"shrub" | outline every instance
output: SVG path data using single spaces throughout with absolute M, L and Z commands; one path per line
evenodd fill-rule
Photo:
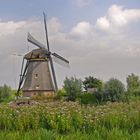
M 8 100 L 10 97 L 12 92 L 11 87 L 10 87 L 5 84 L 3 85 L 5 86 L 1 86 L 0 89 L 0 102 Z
M 116 101 L 120 101 L 121 97 L 125 92 L 125 88 L 122 82 L 117 79 L 111 78 L 107 83 L 106 81 L 104 89 L 104 93 L 103 97 L 104 95 L 104 100 L 107 101 L 115 102 Z
M 96 102 L 96 98 L 94 94 L 88 93 L 84 92 L 86 93 L 81 94 L 79 98 L 80 103 L 83 104 L 87 105 L 88 104 L 95 104 Z
M 75 101 L 78 96 L 82 93 L 82 82 L 79 78 L 78 80 L 76 77 L 67 78 L 67 76 L 64 81 L 64 86 L 63 87 L 66 92 L 66 93 L 68 100 Z
M 135 94 L 139 95 L 136 93 L 140 92 L 140 82 L 139 77 L 132 73 L 131 75 L 128 75 L 127 79 L 126 77 L 127 85 L 127 92 L 132 95 Z
M 65 90 L 63 88 L 59 90 L 58 90 L 55 97 L 56 101 L 57 99 L 62 100 L 65 96 L 66 98 L 66 94 L 67 95 Z

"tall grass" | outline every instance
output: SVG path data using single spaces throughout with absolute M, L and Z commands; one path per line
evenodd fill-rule
M 129 132 L 125 131 L 115 128 L 107 132 L 107 129 L 103 129 L 104 131 L 100 132 L 102 131 L 95 130 L 91 133 L 83 133 L 79 131 L 69 133 L 64 135 L 64 134 L 57 133 L 54 131 L 49 131 L 45 129 L 34 130 L 26 131 L 28 132 L 14 131 L 7 131 L 9 132 L 4 131 L 0 131 L 0 140 L 139 140 L 140 136 L 140 131 L 136 131 L 135 133 L 131 134 Z
M 8 140 L 10 137 L 10 140 L 18 139 L 23 140 L 33 139 L 42 140 L 46 138 L 50 139 L 74 139 L 78 138 L 80 140 L 89 139 L 94 139 L 98 140 L 103 139 L 111 139 L 115 140 L 120 139 L 135 139 L 137 140 L 140 136 L 140 101 L 135 102 L 128 103 L 109 103 L 105 105 L 94 107 L 96 106 L 81 106 L 75 102 L 58 102 L 40 103 L 30 106 L 26 106 L 12 107 L 5 105 L 0 105 L 0 139 L 4 140 Z

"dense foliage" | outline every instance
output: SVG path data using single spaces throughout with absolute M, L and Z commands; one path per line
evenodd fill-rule
M 12 93 L 12 91 L 11 87 L 6 85 L 5 83 L 3 86 L 0 86 L 0 102 L 7 101 L 9 101 L 11 97 Z
M 66 93 L 68 100 L 75 101 L 78 96 L 82 93 L 82 82 L 79 78 L 78 80 L 76 77 L 67 78 L 67 76 L 64 81 L 64 86 L 63 87 L 66 92 Z
M 88 88 L 97 88 L 97 90 L 101 90 L 103 86 L 103 82 L 102 81 L 98 79 L 93 77 L 94 76 L 88 76 L 90 77 L 85 77 L 85 80 L 83 82 L 84 87 L 86 91 Z
M 0 133 L 0 137 L 4 140 L 9 132 L 10 139 L 12 140 L 12 133 L 13 135 L 13 139 L 17 137 L 17 139 L 22 137 L 30 139 L 41 137 L 48 138 L 65 139 L 63 138 L 70 139 L 83 138 L 96 139 L 100 140 L 103 139 L 116 139 L 116 140 L 121 138 L 126 139 L 130 138 L 133 139 L 138 140 L 140 133 L 139 127 L 140 121 L 140 101 L 136 102 L 132 102 L 128 104 L 124 103 L 109 103 L 105 105 L 94 107 L 96 106 L 81 106 L 76 102 L 60 102 L 40 103 L 30 106 L 11 107 L 4 105 L 0 105 L 0 128 L 1 132 L 7 132 L 5 133 Z
M 74 77 L 69 78 L 67 77 L 64 82 L 64 87 L 63 89 L 59 91 L 59 98 L 61 94 L 61 99 L 63 99 L 62 96 L 68 97 L 69 100 L 73 101 L 77 100 L 80 101 L 81 104 L 103 104 L 109 101 L 112 102 L 128 102 L 131 100 L 136 100 L 140 98 L 140 82 L 139 77 L 134 74 L 130 74 L 126 79 L 127 83 L 127 88 L 125 88 L 124 84 L 119 80 L 115 78 L 112 78 L 106 82 L 104 82 L 92 76 L 86 77 L 85 78 L 83 81 L 83 85 L 81 84 L 81 80 L 80 80 L 75 77 L 73 78 Z M 84 87 L 85 91 L 83 93 L 82 91 L 82 87 Z M 91 87 L 91 92 L 87 89 L 90 89 Z
M 117 79 L 112 78 L 107 82 L 105 83 L 104 92 L 105 100 L 107 101 L 116 102 L 114 101 L 119 101 L 124 93 L 125 93 L 125 88 L 122 82 Z
M 140 96 L 140 81 L 138 76 L 132 73 L 130 76 L 129 74 L 126 80 L 127 82 L 127 89 L 128 93 L 132 95 L 136 95 L 139 94 Z

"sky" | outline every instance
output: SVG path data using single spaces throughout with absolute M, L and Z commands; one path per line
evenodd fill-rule
M 75 0 L 10 0 L 0 0 L 0 72 L 0 85 L 7 84 L 14 88 L 18 88 L 18 84 L 21 66 L 23 56 L 29 51 L 36 49 L 36 47 L 27 42 L 27 33 L 30 32 L 39 41 L 45 44 L 45 35 L 43 21 L 43 10 L 47 15 L 47 20 L 49 39 L 51 50 L 61 55 L 70 61 L 70 68 L 66 68 L 61 66 L 56 63 L 55 64 L 56 75 L 59 87 L 61 87 L 66 76 L 75 76 L 82 79 L 87 76 L 91 75 L 104 81 L 106 81 L 113 77 L 119 79 L 125 84 L 127 75 L 134 73 L 140 76 L 140 4 L 140 0 Z

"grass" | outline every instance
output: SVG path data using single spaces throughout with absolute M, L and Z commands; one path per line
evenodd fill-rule
M 107 103 L 106 105 L 96 106 L 82 106 L 75 102 L 58 102 L 40 103 L 30 106 L 11 107 L 7 105 L 0 105 L 0 140 L 47 140 L 45 139 L 52 140 L 70 140 L 74 139 L 83 140 L 125 140 L 139 140 L 140 136 L 140 101 L 134 101 L 136 102 L 124 103 Z
M 45 129 L 33 130 L 27 131 L 29 132 L 14 131 L 10 131 L 6 132 L 2 131 L 0 133 L 0 140 L 34 140 L 78 140 L 76 139 L 81 140 L 139 140 L 140 136 L 140 131 L 136 131 L 135 133 L 131 134 L 128 133 L 130 132 L 120 130 L 120 129 L 115 128 L 109 131 L 108 132 L 105 128 L 104 131 L 100 131 L 100 132 L 96 130 L 91 133 L 83 133 L 79 131 L 73 132 L 72 132 L 68 134 L 63 135 L 59 133 L 53 131 L 49 131 Z

